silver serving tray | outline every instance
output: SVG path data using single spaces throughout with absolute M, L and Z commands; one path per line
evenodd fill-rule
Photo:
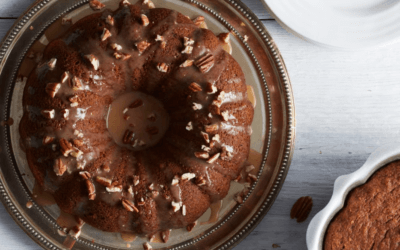
M 214 33 L 231 32 L 233 56 L 240 64 L 245 74 L 247 83 L 254 89 L 256 102 L 255 115 L 252 127 L 253 133 L 251 139 L 252 152 L 249 159 L 258 169 L 258 181 L 253 184 L 243 203 L 237 205 L 232 196 L 239 190 L 234 185 L 225 199 L 216 222 L 199 226 L 189 233 L 185 230 L 174 230 L 167 244 L 159 243 L 151 243 L 154 249 L 231 249 L 247 236 L 257 225 L 269 210 L 283 185 L 293 155 L 295 125 L 293 97 L 289 78 L 281 56 L 273 40 L 260 21 L 244 4 L 237 0 L 153 0 L 156 6 L 174 9 L 192 17 L 204 15 L 208 26 Z M 59 227 L 56 222 L 59 212 L 57 206 L 38 206 L 32 196 L 32 191 L 34 181 L 19 143 L 18 124 L 22 114 L 21 100 L 24 82 L 17 79 L 28 75 L 30 70 L 34 65 L 26 59 L 27 52 L 32 49 L 44 49 L 47 42 L 53 40 L 69 26 L 61 26 L 61 19 L 66 16 L 75 21 L 93 12 L 87 6 L 88 0 L 41 0 L 34 3 L 16 22 L 2 41 L 0 49 L 0 118 L 3 122 L 0 127 L 0 198 L 11 216 L 32 239 L 45 249 L 66 249 L 63 245 L 65 237 L 58 234 Z M 87 225 L 83 226 L 82 233 L 72 249 L 142 249 L 142 243 L 147 240 L 140 238 L 133 242 L 124 242 L 119 234 L 103 232 Z M 105 2 L 108 8 L 115 8 L 120 1 L 109 0 Z M 26 205 L 28 201 L 34 204 L 29 210 Z M 14 125 L 9 125 L 10 117 L 14 120 Z M 210 216 L 210 212 L 206 212 L 205 217 Z

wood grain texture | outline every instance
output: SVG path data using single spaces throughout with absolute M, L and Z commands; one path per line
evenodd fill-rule
M 236 249 L 246 249 L 262 250 L 271 249 L 274 242 L 286 250 L 306 250 L 305 235 L 310 218 L 326 205 L 331 196 L 334 180 L 339 176 L 353 172 L 363 164 L 371 152 L 381 145 L 400 141 L 400 104 L 398 100 L 400 95 L 400 61 L 397 57 L 400 52 L 400 44 L 368 51 L 349 52 L 319 47 L 304 41 L 288 33 L 272 20 L 263 22 L 274 39 L 282 54 L 288 69 L 292 82 L 295 100 L 297 125 L 296 130 L 296 148 L 290 170 L 285 183 L 271 210 L 260 224 Z M 0 233 L 1 249 L 40 249 L 14 222 L 4 208 L 0 204 Z M 307 194 L 314 199 L 314 207 L 307 221 L 299 224 L 289 217 L 291 207 L 298 198 Z M 6 14 L 16 18 L 32 2 L 27 0 L 0 0 L 0 18 Z M 262 18 L 269 18 L 258 0 L 243 0 Z M 4 35 L 14 20 L 0 20 L 0 38 Z

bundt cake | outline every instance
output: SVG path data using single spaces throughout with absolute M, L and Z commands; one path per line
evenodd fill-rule
M 102 11 L 90 15 L 78 21 L 69 28 L 67 32 L 47 45 L 41 61 L 28 78 L 23 97 L 24 112 L 19 128 L 29 165 L 37 183 L 51 193 L 62 211 L 77 216 L 94 227 L 109 232 L 128 232 L 140 235 L 150 235 L 175 228 L 185 227 L 193 223 L 215 202 L 226 196 L 232 180 L 238 177 L 249 154 L 251 127 L 254 110 L 247 97 L 245 77 L 238 63 L 220 45 L 229 38 L 229 34 L 215 35 L 209 30 L 199 27 L 201 17 L 193 21 L 188 17 L 170 9 L 155 8 L 151 1 L 145 0 L 133 5 L 124 0 L 116 11 L 105 10 L 98 1 L 91 1 L 91 7 Z

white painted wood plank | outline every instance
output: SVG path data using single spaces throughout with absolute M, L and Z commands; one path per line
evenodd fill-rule
M 34 1 L 35 0 L 0 0 L 0 18 L 9 18 L 11 17 L 16 18 L 20 16 Z M 242 2 L 246 4 L 260 19 L 271 19 L 271 17 L 265 9 L 260 1 L 261 0 L 242 0 Z

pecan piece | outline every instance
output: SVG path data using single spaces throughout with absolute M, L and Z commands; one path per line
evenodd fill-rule
M 194 153 L 197 158 L 202 159 L 208 159 L 209 157 L 209 153 L 205 152 L 196 152 Z
M 115 192 L 116 193 L 122 192 L 122 185 L 113 185 L 109 187 L 106 187 L 106 191 L 111 193 Z
M 181 64 L 180 67 L 189 67 L 193 65 L 194 61 L 192 60 L 187 60 Z
M 292 219 L 296 218 L 298 223 L 304 222 L 308 217 L 312 209 L 313 203 L 313 201 L 311 197 L 309 196 L 303 196 L 305 197 L 300 197 L 294 204 L 291 210 L 290 215 L 290 216 Z
M 78 139 L 74 139 L 73 142 L 75 146 L 79 147 L 83 146 L 84 143 L 83 140 Z
M 59 143 L 61 148 L 61 152 L 65 157 L 69 157 L 68 156 L 73 150 L 72 144 L 65 139 L 63 138 L 62 137 L 59 141 Z
M 160 42 L 164 41 L 164 37 L 160 35 L 157 35 L 155 41 L 162 41 Z
M 87 180 L 91 178 L 91 174 L 89 172 L 85 171 L 81 171 L 80 173 L 79 171 L 79 175 L 84 179 Z
M 106 23 L 112 26 L 114 25 L 114 18 L 112 16 L 108 15 L 105 21 Z
M 178 202 L 176 202 L 172 201 L 171 204 L 174 212 L 176 212 L 180 210 L 181 206 L 182 205 Z
M 83 152 L 77 148 L 73 148 L 72 152 L 69 154 L 73 157 L 78 158 L 82 155 L 83 155 Z
M 153 249 L 149 243 L 147 242 L 143 244 L 143 246 L 144 250 L 152 250 Z
M 57 93 L 61 87 L 61 84 L 59 83 L 49 83 L 48 85 L 47 83 L 45 90 L 48 95 L 52 98 L 54 98 Z
M 194 82 L 189 85 L 189 89 L 194 92 L 198 92 L 203 90 L 202 89 L 200 85 L 198 83 Z
M 110 45 L 112 49 L 118 51 L 122 50 L 122 46 L 116 43 L 113 43 Z
M 205 54 L 195 61 L 195 64 L 199 69 L 202 73 L 206 73 L 213 67 L 215 62 L 214 57 L 211 53 L 205 53 Z
M 47 64 L 50 70 L 56 69 L 55 68 L 57 62 L 57 59 L 56 58 L 52 58 L 52 60 L 51 58 Z
M 83 85 L 81 79 L 75 76 L 72 79 L 71 84 L 71 88 L 74 90 L 83 90 Z
M 90 0 L 89 3 L 90 8 L 95 11 L 103 9 L 105 6 L 105 5 L 97 0 Z
M 53 119 L 55 116 L 55 110 L 53 109 L 43 109 L 45 110 L 41 110 L 41 114 L 47 119 Z
M 142 41 L 138 43 L 137 42 L 136 46 L 140 54 L 142 54 L 151 44 L 148 42 L 146 41 Z
M 215 162 L 220 156 L 220 153 L 218 153 L 214 155 L 207 160 L 207 163 L 211 164 Z
M 171 230 L 165 230 L 167 231 L 162 231 L 161 233 L 161 237 L 164 243 L 167 243 L 169 239 Z
M 51 144 L 55 139 L 54 137 L 46 136 L 45 136 L 42 141 L 42 144 L 45 145 Z
M 61 77 L 61 83 L 66 83 L 69 78 L 69 73 L 68 72 L 64 72 Z
M 201 130 L 201 134 L 206 142 L 209 143 L 210 143 L 210 139 L 208 134 L 202 131 Z
M 190 46 L 194 45 L 194 40 L 187 37 L 184 37 L 184 45 L 186 46 Z
M 123 143 L 126 144 L 131 144 L 133 141 L 135 134 L 134 132 L 128 129 L 127 129 L 124 134 L 123 139 Z
M 204 177 L 200 176 L 195 180 L 196 185 L 201 186 L 206 185 L 206 179 L 205 181 Z
M 204 16 L 199 16 L 193 20 L 194 23 L 197 27 L 207 29 L 207 27 Z
M 228 121 L 229 119 L 229 113 L 226 109 L 226 111 L 221 112 L 222 119 L 225 121 Z
M 217 92 L 218 90 L 215 86 L 214 84 L 208 82 L 206 86 L 206 92 L 209 94 L 213 94 Z
M 203 106 L 201 104 L 193 102 L 193 107 L 192 105 L 193 110 L 199 110 L 203 108 Z
M 103 31 L 102 35 L 101 36 L 101 41 L 105 41 L 106 40 L 113 35 L 111 33 L 108 29 L 104 28 Z
M 138 213 L 139 211 L 139 209 L 135 206 L 133 202 L 126 199 L 122 199 L 122 204 L 125 209 L 130 212 L 134 212 Z
M 116 52 L 113 54 L 115 58 L 119 60 L 120 59 L 124 61 L 129 60 L 127 59 L 131 58 L 131 55 L 129 54 Z
M 141 14 L 141 19 L 143 27 L 144 26 L 148 26 L 150 22 L 149 21 L 148 17 L 144 14 Z
M 218 124 L 213 124 L 209 125 L 205 125 L 204 127 L 206 132 L 209 133 L 216 132 L 219 128 Z
M 129 105 L 129 108 L 137 108 L 143 105 L 143 101 L 140 99 L 138 99 L 136 100 Z
M 145 6 L 146 4 L 149 9 L 154 9 L 155 7 L 154 3 L 150 0 L 143 0 L 143 3 Z
M 187 181 L 195 178 L 196 176 L 196 174 L 194 173 L 184 173 L 181 177 L 182 180 Z
M 90 55 L 85 55 L 85 57 L 92 65 L 95 71 L 96 69 L 96 72 L 99 68 L 99 60 L 92 54 L 88 54 Z
M 187 124 L 186 129 L 186 130 L 190 131 L 193 130 L 193 125 L 191 121 Z
M 192 54 L 193 50 L 193 47 L 191 46 L 185 46 L 185 49 L 180 53 L 185 54 Z
M 110 187 L 112 184 L 112 180 L 104 177 L 98 176 L 96 176 L 96 180 L 95 178 L 96 182 L 97 182 L 101 185 L 106 187 Z
M 95 187 L 91 180 L 87 179 L 85 182 L 86 186 L 88 190 L 88 194 L 89 200 L 94 200 L 96 196 L 95 191 Z
M 165 63 L 158 63 L 157 66 L 157 68 L 159 71 L 164 73 L 168 71 L 169 66 Z
M 53 167 L 54 171 L 55 172 L 57 176 L 61 176 L 66 172 L 67 168 L 67 167 L 63 162 L 61 158 L 57 158 L 59 159 L 56 159 Z

